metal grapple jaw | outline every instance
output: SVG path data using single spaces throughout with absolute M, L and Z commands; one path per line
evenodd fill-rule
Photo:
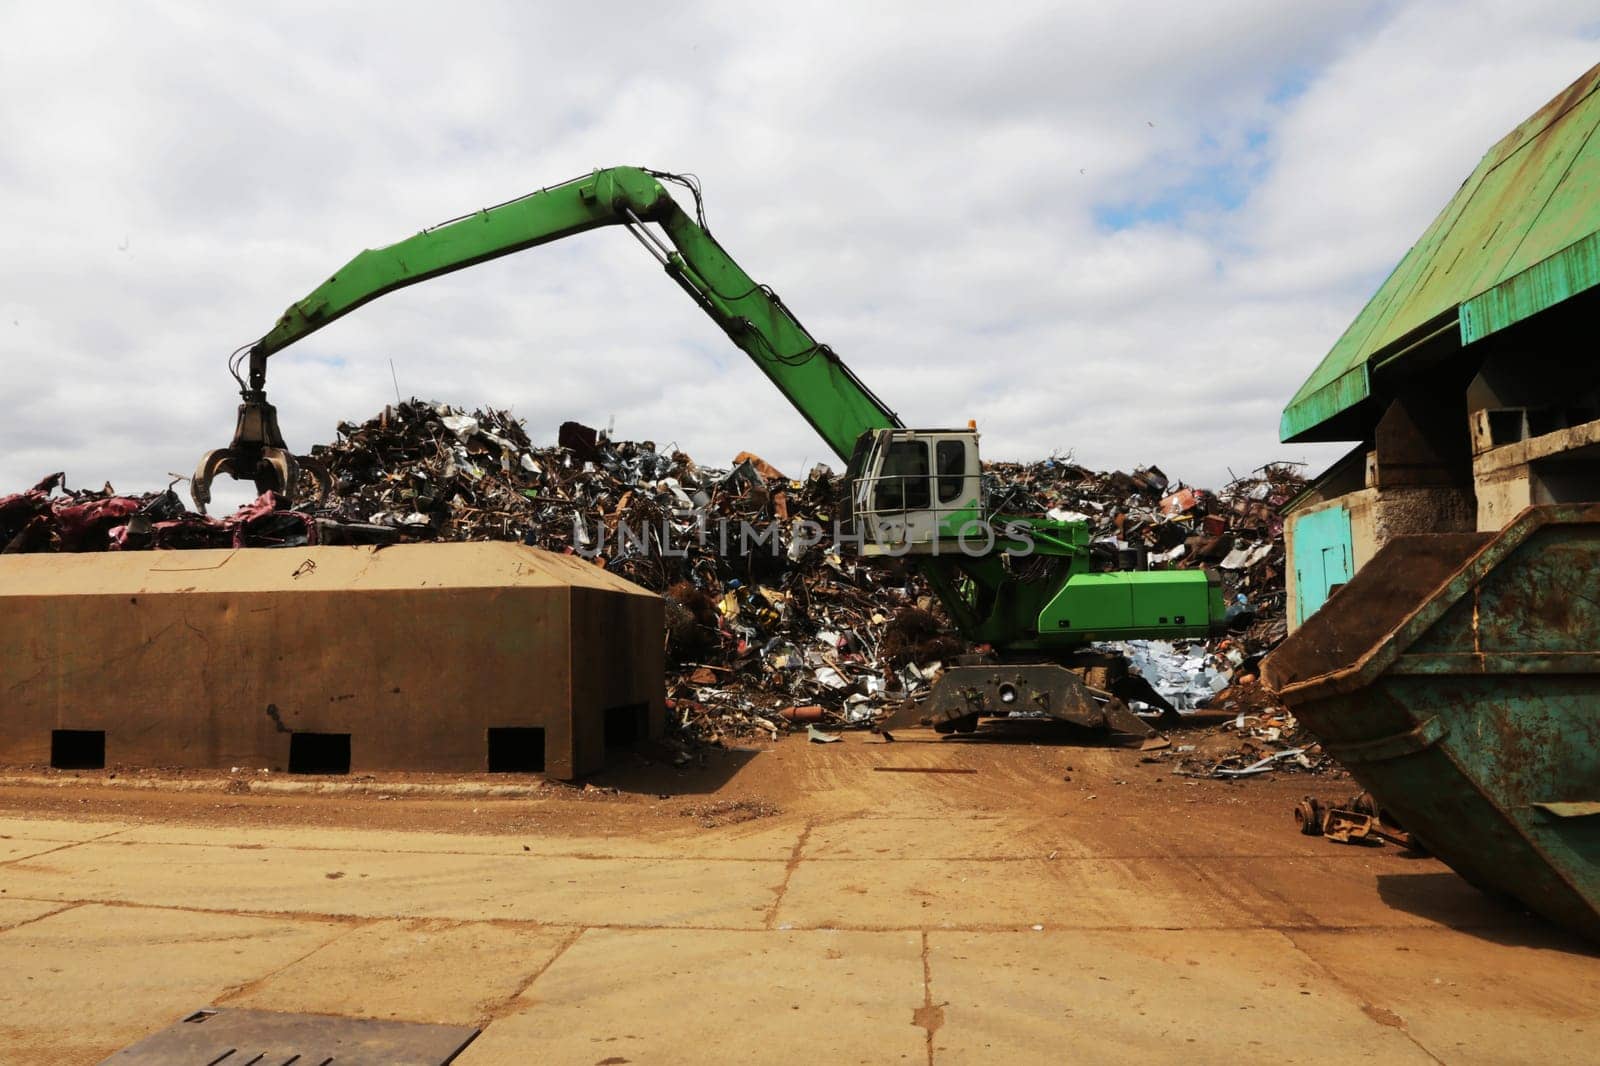
M 229 446 L 207 452 L 202 458 L 191 481 L 191 495 L 198 511 L 204 514 L 211 497 L 211 483 L 220 474 L 253 483 L 258 493 L 272 491 L 280 495 L 286 507 L 291 502 L 303 469 L 317 485 L 319 498 L 327 493 L 331 482 L 328 472 L 320 462 L 309 457 L 296 457 L 290 453 L 279 430 L 275 407 L 267 402 L 263 390 L 245 390 L 239 407 L 235 434 Z

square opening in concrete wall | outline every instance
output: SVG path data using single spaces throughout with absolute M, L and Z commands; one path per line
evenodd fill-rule
M 648 735 L 648 704 L 639 703 L 608 708 L 604 712 L 604 739 L 606 749 L 624 750 L 637 748 Z
M 541 727 L 500 727 L 487 729 L 487 763 L 489 772 L 543 772 L 545 768 L 545 730 Z
M 328 733 L 294 732 L 290 739 L 289 772 L 301 774 L 346 774 L 350 771 L 351 755 L 351 736 L 347 733 Z
M 101 730 L 52 730 L 50 766 L 59 769 L 103 769 L 105 765 L 105 732 Z

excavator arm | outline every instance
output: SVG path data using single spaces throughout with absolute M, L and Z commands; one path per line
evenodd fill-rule
M 264 337 L 236 353 L 233 367 L 243 398 L 233 445 L 207 454 L 194 477 L 193 495 L 203 510 L 211 482 L 219 472 L 256 481 L 257 488 L 285 491 L 293 485 L 297 463 L 287 451 L 265 392 L 267 360 L 273 354 L 388 292 L 486 261 L 603 226 L 624 225 L 714 322 L 752 359 L 842 460 L 849 459 L 860 436 L 871 430 L 901 427 L 900 419 L 824 344 L 817 342 L 771 289 L 752 280 L 706 228 L 694 180 L 630 166 L 605 169 L 435 226 L 389 246 L 362 251 L 306 297 L 289 307 Z M 680 182 L 693 193 L 697 211 L 692 218 L 668 193 L 661 180 Z M 240 375 L 238 363 L 248 361 L 247 377 Z

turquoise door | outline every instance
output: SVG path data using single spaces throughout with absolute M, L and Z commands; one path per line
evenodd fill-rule
M 1291 561 L 1296 577 L 1295 626 L 1299 625 L 1325 602 L 1333 589 L 1349 581 L 1354 572 L 1350 514 L 1344 506 L 1337 506 L 1293 517 L 1293 557 Z

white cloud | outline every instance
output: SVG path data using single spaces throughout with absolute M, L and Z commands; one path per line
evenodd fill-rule
M 1584 4 L 1454 4 L 992 5 L 976 20 L 969 4 L 785 5 L 766 12 L 720 0 L 679 5 L 514 3 L 388 4 L 382 14 L 306 3 L 251 11 L 214 5 L 9 5 L 0 16 L 0 486 L 20 486 L 62 467 L 78 482 L 152 487 L 228 437 L 235 400 L 222 360 L 359 249 L 598 166 L 625 162 L 696 171 L 706 183 L 710 222 L 726 246 L 911 423 L 979 422 L 993 458 L 1071 451 L 1098 467 L 1158 462 L 1171 474 L 1209 484 L 1278 456 L 1322 458 L 1339 451 L 1277 444 L 1279 409 L 1490 143 L 1590 65 L 1597 29 Z M 827 456 L 807 426 L 622 232 L 605 230 L 389 295 L 273 359 L 270 388 L 291 443 L 304 448 L 392 400 L 391 358 L 404 390 L 453 402 L 513 406 L 543 441 L 568 417 L 679 445 L 709 463 L 749 447 L 791 471 Z

